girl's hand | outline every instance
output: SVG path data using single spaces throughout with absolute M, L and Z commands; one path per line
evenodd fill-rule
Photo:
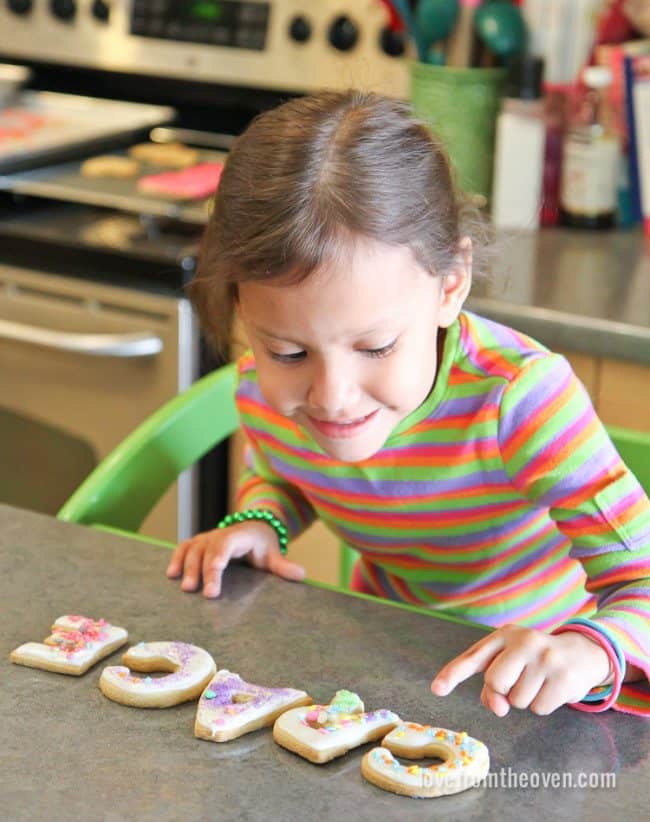
M 608 683 L 610 667 L 608 656 L 596 642 L 575 631 L 569 631 L 556 635 L 549 635 L 540 631 L 512 625 L 506 625 L 487 635 L 442 668 L 431 683 L 432 693 L 441 696 L 447 695 L 460 683 L 476 673 L 484 671 L 484 684 L 481 696 L 482 703 L 499 717 L 505 716 L 512 707 L 522 709 L 529 708 L 535 714 L 546 715 L 566 703 L 579 702 L 593 687 Z
M 280 552 L 275 529 L 262 521 L 257 520 L 234 524 L 226 528 L 200 533 L 182 542 L 175 548 L 167 569 L 167 576 L 173 579 L 183 574 L 181 586 L 184 591 L 196 591 L 203 579 L 203 595 L 208 598 L 217 597 L 221 591 L 222 575 L 231 559 L 245 556 L 254 567 L 263 569 L 289 580 L 300 581 L 305 577 L 305 568 L 286 559 Z

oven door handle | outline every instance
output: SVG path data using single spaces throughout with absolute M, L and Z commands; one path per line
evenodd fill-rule
M 84 355 L 129 358 L 147 357 L 159 354 L 163 349 L 163 342 L 158 336 L 144 332 L 134 332 L 119 334 L 96 334 L 65 332 L 12 322 L 0 319 L 0 339 L 28 343 L 62 351 L 67 351 Z

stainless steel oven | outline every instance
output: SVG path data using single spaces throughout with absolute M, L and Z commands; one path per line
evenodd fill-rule
M 0 401 L 0 499 L 12 504 L 54 514 L 94 466 L 144 418 L 180 390 L 190 386 L 198 371 L 198 333 L 187 299 L 91 282 L 0 264 L 0 372 L 3 392 Z M 151 514 L 144 527 L 148 533 L 173 540 L 193 533 L 197 528 L 196 475 L 187 471 Z
M 409 93 L 402 35 L 390 29 L 385 4 L 379 0 L 272 0 L 0 0 L 0 62 L 19 63 L 31 69 L 29 124 L 51 117 L 54 141 L 39 146 L 28 136 L 11 162 L 3 164 L 3 125 L 0 121 L 0 500 L 53 514 L 83 478 L 141 419 L 218 363 L 202 343 L 183 289 L 192 273 L 209 205 L 138 197 L 134 189 L 116 184 L 94 185 L 80 178 L 80 161 L 100 150 L 123 151 L 133 139 L 178 140 L 203 150 L 225 149 L 256 113 L 290 96 L 327 88 L 365 87 L 402 97 Z M 223 448 L 178 481 L 147 522 L 144 531 L 172 541 L 213 524 L 227 504 L 227 468 Z M 133 104 L 157 107 L 158 128 L 142 130 L 126 110 Z M 55 137 L 61 122 L 55 107 L 65 104 L 70 117 L 85 113 L 82 141 L 75 122 L 68 122 L 65 145 Z M 95 134 L 99 121 L 117 128 Z

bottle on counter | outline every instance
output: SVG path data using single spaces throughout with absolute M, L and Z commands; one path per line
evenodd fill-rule
M 512 59 L 501 110 L 497 119 L 491 216 L 495 226 L 504 229 L 537 230 L 539 221 L 544 165 L 545 134 L 544 107 L 542 96 L 542 84 L 544 65 L 542 58 L 524 54 Z
M 570 124 L 564 143 L 560 197 L 560 219 L 563 224 L 574 228 L 602 229 L 614 227 L 616 217 L 619 168 L 619 143 L 606 103 L 606 92 L 612 81 L 611 69 L 604 66 L 590 66 L 584 69 L 582 78 L 584 89 Z
M 546 130 L 541 210 L 540 219 L 541 225 L 545 227 L 556 226 L 560 218 L 560 192 L 563 150 L 568 118 L 568 102 L 566 89 L 562 87 L 550 87 L 545 90 L 544 99 Z

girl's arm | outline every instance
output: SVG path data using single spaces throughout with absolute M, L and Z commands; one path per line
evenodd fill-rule
M 650 503 L 636 479 L 623 463 L 597 417 L 587 394 L 564 358 L 554 355 L 543 355 L 534 360 L 507 386 L 501 403 L 499 437 L 504 465 L 515 487 L 534 503 L 546 506 L 561 532 L 571 540 L 570 556 L 580 562 L 588 577 L 584 587 L 598 598 L 597 610 L 588 616 L 591 628 L 602 632 L 601 641 L 606 643 L 610 637 L 621 651 L 633 677 L 642 672 L 650 680 Z
M 315 513 L 311 505 L 297 487 L 284 481 L 275 474 L 261 451 L 255 448 L 249 440 L 246 444 L 244 453 L 245 465 L 239 480 L 236 502 L 237 510 L 258 509 L 270 510 L 286 524 L 290 540 L 296 538 L 315 520 Z
M 239 481 L 237 497 L 237 510 L 256 509 L 270 510 L 287 526 L 289 538 L 294 539 L 314 521 L 316 514 L 298 486 L 283 479 L 274 469 L 263 443 L 275 442 L 277 430 L 292 424 L 270 409 L 259 389 L 255 364 L 252 354 L 246 353 L 238 363 L 240 376 L 236 399 L 242 430 L 247 440 L 244 454 L 245 466 Z

